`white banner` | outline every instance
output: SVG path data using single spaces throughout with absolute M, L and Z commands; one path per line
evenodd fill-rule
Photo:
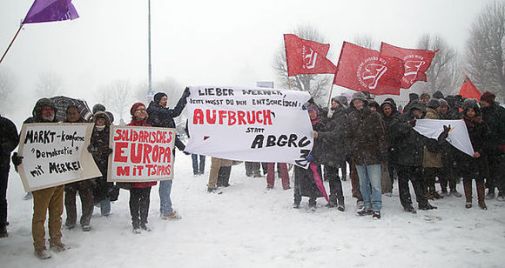
M 23 183 L 25 191 L 29 192 L 65 184 L 86 179 L 102 176 L 93 159 L 91 154 L 87 151 L 93 127 L 91 123 L 35 123 L 31 124 L 24 124 L 21 131 L 18 155 L 23 156 L 22 164 L 18 168 L 19 173 Z
M 448 126 L 449 124 L 451 128 L 448 135 L 447 141 L 456 148 L 461 151 L 473 157 L 474 151 L 473 147 L 471 143 L 466 125 L 464 120 L 446 120 L 424 119 L 416 120 L 416 125 L 414 128 L 417 132 L 426 137 L 430 138 L 437 139 L 439 135 L 443 132 L 443 125 Z
M 173 177 L 173 163 L 174 165 L 173 151 L 176 134 L 174 129 L 167 128 L 132 126 L 112 126 L 110 141 L 113 152 L 110 156 L 109 161 L 108 176 L 107 180 L 110 182 L 141 182 L 165 180 L 171 180 Z
M 305 167 L 308 163 L 305 158 L 313 147 L 312 128 L 308 113 L 302 106 L 310 99 L 310 95 L 306 92 L 290 90 L 256 88 L 206 87 L 190 87 L 191 94 L 188 98 L 186 109 L 188 110 L 188 124 L 190 139 L 186 147 L 187 152 L 233 160 L 260 162 L 277 162 L 290 163 Z

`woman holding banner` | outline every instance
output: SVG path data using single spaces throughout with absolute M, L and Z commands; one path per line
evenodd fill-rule
M 158 183 L 155 181 L 151 181 L 149 182 L 135 182 L 131 184 L 129 205 L 132 219 L 133 231 L 135 234 L 139 234 L 142 230 L 149 231 L 151 230 L 147 226 L 148 221 L 147 220 L 149 209 L 150 201 L 150 197 L 151 187 L 156 185 Z M 128 126 L 151 126 L 147 121 L 148 115 L 144 104 L 138 102 L 133 104 L 130 111 L 132 116 L 132 119 Z

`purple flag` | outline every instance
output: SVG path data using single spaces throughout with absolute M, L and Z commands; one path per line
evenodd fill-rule
M 37 23 L 57 21 L 77 19 L 79 16 L 75 8 L 71 2 L 73 0 L 35 0 L 27 14 L 22 24 L 33 23 Z

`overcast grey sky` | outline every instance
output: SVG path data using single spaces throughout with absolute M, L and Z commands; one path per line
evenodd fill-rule
M 310 25 L 318 29 L 331 45 L 331 60 L 336 64 L 342 41 L 352 41 L 356 35 L 371 35 L 375 41 L 383 41 L 403 47 L 413 47 L 423 33 L 438 34 L 446 39 L 449 44 L 463 54 L 471 25 L 484 6 L 493 0 L 364 0 L 358 1 L 288 0 L 252 0 L 248 1 L 230 0 L 186 0 L 182 1 L 152 0 L 153 80 L 161 80 L 169 75 L 183 85 L 222 85 L 253 86 L 257 80 L 276 80 L 272 67 L 274 55 L 283 42 L 282 34 L 290 32 L 299 25 Z M 53 23 L 32 24 L 26 25 L 2 65 L 12 71 L 16 77 L 19 89 L 23 92 L 32 92 L 40 73 L 50 72 L 60 74 L 69 95 L 88 99 L 91 105 L 97 100 L 93 98 L 99 87 L 117 79 L 127 79 L 134 84 L 147 80 L 147 0 L 73 0 L 74 4 L 80 16 L 77 20 Z M 0 0 L 0 49 L 3 53 L 29 8 L 34 0 Z M 28 98 L 19 101 L 18 105 L 31 107 L 36 100 Z

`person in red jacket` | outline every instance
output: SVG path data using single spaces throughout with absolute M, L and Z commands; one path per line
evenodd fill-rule
M 129 205 L 132 219 L 133 232 L 137 234 L 141 232 L 141 229 L 147 231 L 151 231 L 147 226 L 147 220 L 149 209 L 150 201 L 150 197 L 151 187 L 157 184 L 155 180 L 151 182 L 135 182 L 131 184 Z M 148 113 L 147 115 L 145 104 L 138 102 L 133 104 L 130 111 L 132 116 L 132 119 L 128 126 L 151 126 L 147 123 Z

